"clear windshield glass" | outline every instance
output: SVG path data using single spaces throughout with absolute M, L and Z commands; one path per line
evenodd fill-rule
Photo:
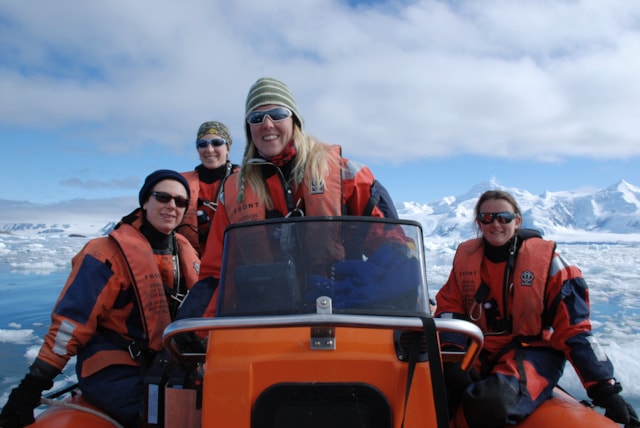
M 418 222 L 400 220 L 378 219 L 367 217 L 300 217 L 234 225 L 228 228 L 225 235 L 225 248 L 219 287 L 218 316 L 274 315 L 312 313 L 318 312 L 316 305 L 317 298 L 325 296 L 324 302 L 330 302 L 331 312 L 376 315 L 426 315 L 429 311 L 421 228 Z

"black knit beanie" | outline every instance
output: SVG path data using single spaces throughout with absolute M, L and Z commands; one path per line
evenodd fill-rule
M 154 186 L 159 182 L 163 180 L 170 179 L 177 181 L 183 185 L 187 192 L 187 198 L 191 194 L 188 182 L 183 175 L 175 171 L 166 169 L 161 169 L 153 172 L 147 176 L 139 193 L 139 203 L 141 207 L 147 201 Z

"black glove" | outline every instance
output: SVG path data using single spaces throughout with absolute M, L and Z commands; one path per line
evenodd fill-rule
M 448 362 L 443 364 L 444 375 L 447 395 L 448 410 L 450 418 L 454 415 L 457 408 L 461 402 L 463 393 L 470 384 L 474 382 L 469 371 L 463 371 L 458 362 Z
M 602 381 L 587 390 L 588 396 L 592 399 L 594 404 L 605 409 L 605 416 L 618 423 L 623 424 L 629 424 L 633 421 L 634 425 L 628 425 L 637 427 L 638 417 L 635 411 L 619 394 L 622 390 L 620 383 L 616 382 L 613 384 L 607 381 Z
M 51 378 L 45 378 L 29 373 L 24 378 L 19 385 L 13 389 L 0 415 L 0 428 L 19 428 L 34 422 L 34 418 L 33 411 L 40 403 L 42 391 L 52 388 L 53 382 Z

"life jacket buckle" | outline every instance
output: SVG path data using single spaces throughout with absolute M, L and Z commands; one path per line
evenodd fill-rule
M 202 203 L 202 205 L 210 209 L 214 212 L 218 211 L 217 210 L 218 204 L 216 201 L 211 201 L 203 200 Z
M 171 298 L 181 304 L 184 299 L 186 295 L 186 293 L 172 293 L 170 296 Z
M 140 357 L 141 356 L 143 351 L 142 350 L 138 345 L 137 341 L 133 340 L 135 341 L 131 341 L 127 347 L 127 349 L 129 353 L 132 360 L 137 361 Z

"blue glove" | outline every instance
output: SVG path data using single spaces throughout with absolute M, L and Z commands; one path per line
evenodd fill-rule
M 402 250 L 386 245 L 382 245 L 365 261 L 346 260 L 335 263 L 333 267 L 337 281 L 318 275 L 310 275 L 308 283 L 311 291 L 307 295 L 307 299 L 312 300 L 322 295 L 332 296 L 333 307 L 342 309 L 357 306 L 365 306 L 383 303 L 409 292 L 415 292 L 421 280 L 420 264 L 416 258 L 405 255 Z

